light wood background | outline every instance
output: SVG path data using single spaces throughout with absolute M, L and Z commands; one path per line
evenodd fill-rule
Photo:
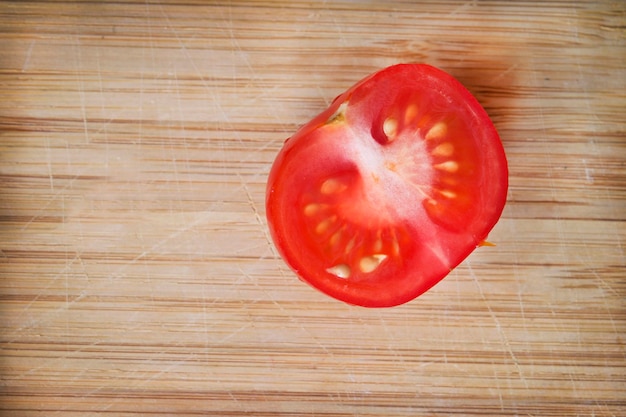
M 343 1 L 166 1 L 0 1 L 0 415 L 9 416 L 177 415 L 182 416 L 410 416 L 459 415 L 530 416 L 626 416 L 626 3 L 620 1 L 483 2 Z M 431 291 L 405 306 L 379 310 L 352 307 L 330 299 L 296 280 L 269 242 L 264 209 L 264 187 L 269 168 L 284 139 L 321 110 L 338 94 L 368 73 L 397 62 L 429 62 L 455 75 L 478 97 L 501 133 L 510 163 L 510 191 L 504 215 L 489 238 L 498 246 L 480 249 Z

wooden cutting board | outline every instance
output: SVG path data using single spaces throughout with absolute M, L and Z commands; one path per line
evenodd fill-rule
M 312 2 L 191 0 L 143 2 L 0 1 L 0 411 L 3 416 L 181 415 L 232 416 L 404 416 L 431 415 L 564 416 L 626 416 L 626 166 L 626 3 L 620 1 L 550 2 L 461 1 L 457 2 L 366 1 Z M 327 106 L 334 97 L 368 73 L 397 62 L 428 62 L 453 74 L 473 92 L 491 116 L 502 137 L 510 163 L 510 191 L 504 215 L 489 238 L 498 246 L 479 249 L 431 291 L 405 306 L 389 309 L 363 309 L 336 302 L 301 283 L 279 258 L 268 237 L 264 205 L 265 180 L 271 164 L 286 137 Z

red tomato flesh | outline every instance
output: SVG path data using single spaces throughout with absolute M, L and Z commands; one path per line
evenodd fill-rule
M 330 107 L 301 128 L 285 142 L 272 167 L 267 184 L 266 207 L 269 230 L 280 254 L 301 279 L 330 296 L 348 303 L 368 307 L 388 307 L 406 303 L 429 289 L 443 278 L 483 242 L 500 217 L 505 204 L 508 185 L 507 162 L 498 133 L 481 105 L 456 79 L 439 69 L 423 64 L 401 64 L 389 67 L 365 78 L 334 100 Z

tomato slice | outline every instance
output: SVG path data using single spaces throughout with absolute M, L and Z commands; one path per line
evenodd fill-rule
M 442 279 L 484 241 L 499 218 L 505 205 L 508 183 L 507 161 L 499 136 L 487 114 L 474 97 L 454 78 L 441 70 L 425 64 L 401 64 L 386 68 L 364 79 L 336 98 L 330 107 L 301 128 L 285 142 L 272 167 L 267 184 L 266 209 L 270 232 L 280 254 L 301 279 L 330 296 L 351 304 L 369 307 L 387 307 L 406 303 L 426 291 Z

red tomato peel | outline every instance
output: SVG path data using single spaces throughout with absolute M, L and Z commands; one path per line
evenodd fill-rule
M 505 204 L 508 185 L 507 162 L 500 138 L 488 115 L 471 93 L 449 74 L 426 64 L 401 64 L 386 68 L 363 79 L 333 101 L 330 107 L 301 128 L 285 142 L 273 165 L 268 178 L 266 201 L 267 217 L 271 235 L 280 254 L 301 279 L 330 296 L 350 304 L 368 307 L 390 307 L 408 302 L 431 288 L 479 246 L 487 245 L 485 239 L 500 217 Z

